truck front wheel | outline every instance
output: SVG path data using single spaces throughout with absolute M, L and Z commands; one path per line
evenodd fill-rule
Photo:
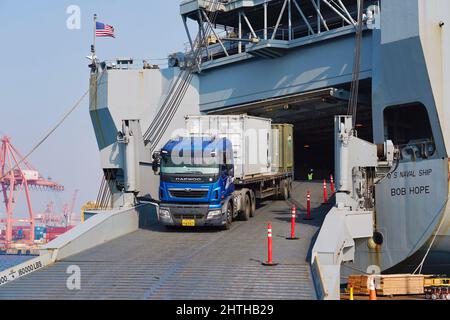
M 225 230 L 230 230 L 233 220 L 233 209 L 231 203 L 229 203 L 227 204 L 226 217 L 226 223 L 223 228 Z

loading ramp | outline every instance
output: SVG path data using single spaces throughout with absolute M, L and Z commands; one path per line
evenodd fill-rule
M 0 299 L 13 299 L 100 300 L 104 299 L 161 300 L 169 299 L 174 300 L 218 299 L 235 300 L 255 299 L 304 300 L 317 299 L 307 258 L 313 242 L 329 206 L 322 206 L 322 183 L 294 182 L 293 200 L 300 209 L 297 230 L 301 239 L 297 241 L 288 241 L 284 238 L 290 233 L 290 214 L 291 202 L 279 201 L 262 203 L 255 218 L 249 222 L 235 222 L 230 231 L 220 232 L 213 230 L 167 230 L 155 223 L 149 229 L 138 231 L 64 260 L 46 268 L 19 279 L 0 288 Z M 269 221 L 273 223 L 274 241 L 274 259 L 281 264 L 274 268 L 266 268 L 261 265 L 267 254 L 266 241 L 266 228 Z M 71 265 L 79 266 L 81 270 L 81 291 L 71 291 L 67 289 L 66 282 L 69 276 L 66 272 Z M 316 219 L 312 221 L 304 221 L 306 202 L 306 194 L 309 189 L 312 193 L 313 213 Z

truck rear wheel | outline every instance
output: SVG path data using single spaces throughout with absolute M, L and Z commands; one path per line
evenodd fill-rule
M 249 194 L 246 194 L 245 197 L 244 202 L 244 206 L 243 210 L 239 213 L 239 219 L 242 221 L 247 221 L 250 219 L 251 211 L 251 200 Z
M 250 217 L 252 217 L 252 218 L 256 216 L 256 198 L 253 192 L 252 191 L 250 192 L 251 206 Z

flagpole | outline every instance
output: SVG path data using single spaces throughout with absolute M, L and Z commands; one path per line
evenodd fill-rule
M 93 61 L 95 64 L 96 56 L 96 28 L 97 18 L 97 14 L 94 14 L 93 21 L 93 46 L 92 51 L 93 57 Z

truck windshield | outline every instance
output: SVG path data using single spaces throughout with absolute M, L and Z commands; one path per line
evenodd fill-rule
M 216 164 L 209 165 L 207 164 L 198 164 L 184 163 L 181 161 L 174 161 L 169 157 L 163 157 L 161 164 L 161 173 L 168 175 L 203 175 L 214 176 L 219 174 L 219 166 Z

